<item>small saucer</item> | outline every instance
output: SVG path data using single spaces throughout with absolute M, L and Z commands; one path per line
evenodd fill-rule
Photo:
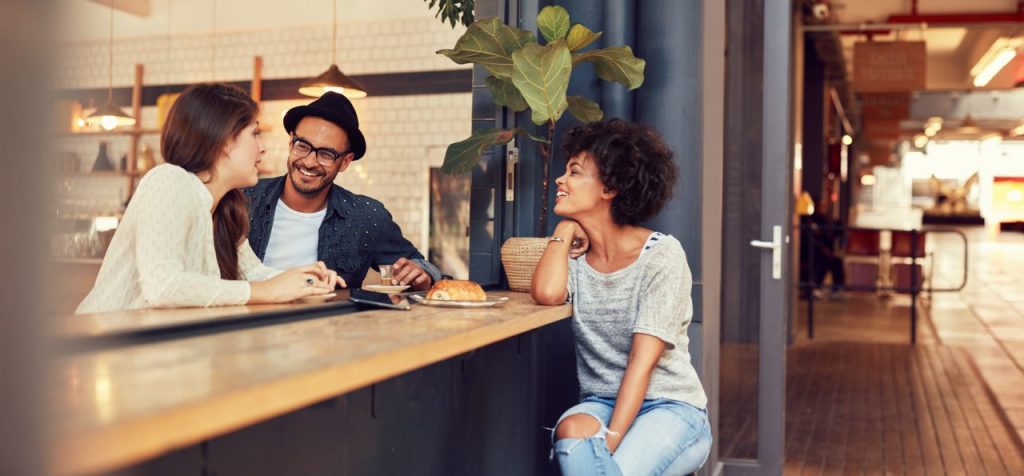
M 370 291 L 388 294 L 396 294 L 400 293 L 411 286 L 408 285 L 393 285 L 389 286 L 385 285 L 365 285 L 362 289 Z

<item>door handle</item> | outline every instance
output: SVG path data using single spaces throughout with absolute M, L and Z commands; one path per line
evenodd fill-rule
M 750 243 L 751 246 L 759 248 L 772 250 L 772 279 L 781 279 L 781 265 L 782 243 L 782 231 L 781 226 L 773 226 L 772 232 L 773 236 L 771 241 L 752 240 Z

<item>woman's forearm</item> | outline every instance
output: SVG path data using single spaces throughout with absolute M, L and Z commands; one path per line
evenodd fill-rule
M 613 436 L 615 446 L 608 445 L 613 451 L 631 426 L 641 408 L 649 386 L 652 368 L 643 369 L 636 365 L 628 365 L 622 380 L 608 428 L 618 434 Z
M 622 439 L 632 425 L 642 405 L 648 390 L 653 370 L 660 359 L 666 347 L 664 342 L 656 337 L 636 332 L 633 337 L 628 363 L 621 382 L 612 416 L 608 427 L 614 434 L 609 434 L 606 440 L 609 450 L 614 453 Z
M 547 305 L 556 305 L 565 303 L 567 298 L 568 268 L 569 252 L 575 233 L 569 226 L 558 226 L 555 231 L 553 237 L 562 239 L 549 241 L 533 275 L 531 285 L 531 295 L 538 304 Z

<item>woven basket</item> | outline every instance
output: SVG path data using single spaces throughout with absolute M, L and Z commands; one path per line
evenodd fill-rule
M 510 290 L 520 292 L 529 292 L 533 274 L 540 259 L 548 243 L 548 238 L 513 237 L 507 240 L 501 247 L 501 259 L 508 279 Z

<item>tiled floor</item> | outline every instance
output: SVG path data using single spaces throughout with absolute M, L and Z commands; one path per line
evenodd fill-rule
M 816 342 L 792 348 L 787 356 L 786 474 L 958 474 L 1013 475 L 1024 474 L 1024 458 L 1014 440 L 1014 435 L 991 398 L 985 392 L 984 385 L 962 349 L 950 346 L 862 343 Z
M 967 286 L 959 293 L 934 294 L 930 312 L 937 337 L 944 345 L 961 347 L 974 358 L 980 372 L 1022 439 L 1024 439 L 1024 234 L 1007 232 L 994 235 L 981 228 L 964 229 L 969 239 L 969 276 Z M 951 280 L 961 265 L 953 259 L 937 259 L 936 276 L 940 279 Z M 956 247 L 950 240 L 944 238 L 935 240 L 935 249 L 939 254 Z
M 946 387 L 933 385 L 934 396 L 943 397 L 957 393 L 961 411 L 964 404 L 976 405 L 994 434 L 1016 431 L 1008 440 L 993 435 L 989 445 L 977 446 L 978 437 L 959 439 L 951 444 L 936 440 L 943 456 L 955 449 L 958 457 L 942 458 L 943 466 L 929 469 L 927 452 L 920 461 L 928 474 L 941 470 L 953 474 L 995 473 L 1024 474 L 1017 466 L 1022 456 L 1020 440 L 1024 440 L 1024 283 L 1024 235 L 1007 233 L 994 236 L 980 228 L 963 230 L 969 239 L 969 277 L 967 286 L 959 292 L 938 293 L 921 300 L 917 347 L 909 346 L 909 297 L 898 295 L 883 300 L 869 293 L 848 293 L 845 300 L 816 302 L 815 339 L 806 339 L 806 304 L 801 302 L 794 345 L 788 354 L 789 386 L 798 387 L 806 380 L 838 378 L 828 372 L 813 376 L 792 361 L 809 352 L 821 357 L 850 345 L 892 344 L 884 347 L 897 360 L 914 362 L 910 375 L 930 375 L 919 368 L 932 368 L 934 377 L 950 371 Z M 835 461 L 843 461 L 837 472 L 872 472 L 868 466 L 857 466 L 863 452 L 856 449 L 852 458 L 832 458 L 833 463 L 815 462 L 815 452 L 832 445 L 834 452 L 850 452 L 850 445 L 843 447 L 828 443 L 836 437 L 828 432 L 809 439 L 811 450 L 799 450 L 799 444 L 787 441 L 787 473 L 835 471 Z M 929 238 L 934 255 L 934 287 L 956 287 L 962 279 L 963 246 L 955 235 L 936 235 Z M 902 472 L 886 465 L 901 460 L 907 472 L 917 472 L 908 456 L 927 450 L 925 433 L 918 432 L 916 445 L 900 445 L 901 451 L 890 454 L 882 468 Z M 950 419 L 948 430 L 958 435 L 962 428 L 978 429 L 963 417 L 968 413 L 953 414 L 948 405 L 940 412 L 924 407 L 923 416 L 939 414 Z M 848 389 L 825 401 L 832 416 L 836 408 L 857 426 L 867 424 L 850 418 L 858 407 L 848 407 Z M 787 425 L 798 425 L 800 406 L 788 395 L 788 410 L 798 415 L 787 415 Z M 911 402 L 925 402 L 914 395 L 921 390 L 908 386 L 912 393 L 902 392 Z M 857 431 L 839 438 L 857 448 Z M 984 464 L 994 452 L 1006 466 Z M 944 434 L 932 418 L 935 436 Z M 866 460 L 878 470 L 878 460 Z

